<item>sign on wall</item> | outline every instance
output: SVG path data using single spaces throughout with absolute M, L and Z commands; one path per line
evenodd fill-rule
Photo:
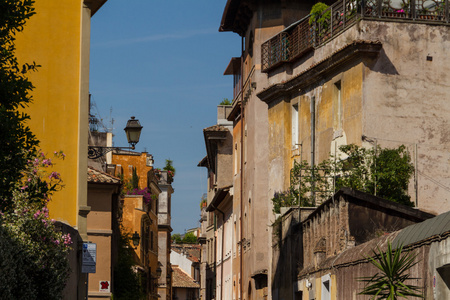
M 83 243 L 82 252 L 82 273 L 95 273 L 96 271 L 96 244 L 94 243 Z
M 100 281 L 99 284 L 99 291 L 102 292 L 110 292 L 110 281 Z

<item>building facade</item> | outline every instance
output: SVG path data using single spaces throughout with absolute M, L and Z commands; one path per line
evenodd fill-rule
M 419 287 L 419 294 L 423 295 L 424 299 L 446 299 L 450 295 L 448 270 L 450 257 L 448 244 L 450 229 L 448 222 L 449 214 L 448 212 L 426 220 L 420 223 L 411 225 L 402 229 L 376 238 L 341 252 L 336 255 L 332 255 L 317 263 L 315 267 L 303 269 L 299 272 L 297 279 L 294 283 L 295 299 L 306 299 L 319 298 L 324 300 L 333 299 L 367 299 L 371 297 L 358 295 L 364 289 L 364 283 L 360 281 L 362 277 L 372 277 L 377 271 L 376 267 L 369 263 L 366 257 L 373 257 L 375 252 L 381 251 L 386 252 L 388 242 L 392 245 L 394 250 L 403 244 L 403 255 L 410 250 L 417 256 L 414 260 L 415 264 L 407 273 L 415 280 L 409 280 L 405 282 Z M 410 299 L 419 299 L 414 297 Z
M 409 187 L 409 194 L 415 206 L 437 214 L 450 210 L 445 181 L 449 182 L 448 169 L 440 164 L 448 159 L 445 149 L 448 142 L 442 138 L 446 133 L 442 129 L 448 121 L 449 111 L 439 107 L 446 107 L 443 95 L 449 92 L 445 82 L 432 80 L 427 74 L 435 70 L 435 57 L 443 57 L 442 46 L 448 43 L 446 33 L 449 29 L 439 18 L 431 19 L 437 12 L 429 12 L 429 19 L 403 15 L 388 14 L 389 6 L 383 6 L 380 13 L 376 13 L 368 7 L 346 12 L 346 24 L 336 18 L 332 20 L 335 31 L 331 34 L 331 28 L 323 33 L 311 34 L 303 29 L 309 25 L 309 19 L 301 20 L 265 42 L 262 49 L 269 47 L 282 37 L 299 39 L 299 43 L 308 45 L 298 55 L 277 63 L 268 61 L 270 54 L 266 51 L 262 53 L 269 85 L 257 96 L 268 105 L 269 131 L 270 160 L 269 173 L 273 174 L 282 170 L 283 178 L 271 185 L 276 189 L 283 190 L 289 182 L 289 173 L 293 160 L 302 158 L 315 165 L 335 154 L 339 155 L 339 146 L 351 144 L 372 148 L 379 146 L 386 148 L 396 148 L 402 145 L 406 146 L 412 158 L 416 171 Z M 337 2 L 332 8 L 342 10 Z M 414 36 L 402 33 L 415 32 Z M 344 5 L 353 5 L 351 0 Z M 308 44 L 311 39 L 317 42 Z M 287 147 L 280 148 L 281 143 Z
M 206 277 L 202 281 L 202 296 L 206 299 L 220 299 L 221 297 L 230 298 L 233 290 L 232 281 L 233 274 L 232 270 L 232 261 L 236 256 L 236 247 L 232 248 L 236 238 L 233 229 L 233 179 L 232 175 L 233 157 L 233 148 L 232 123 L 226 119 L 231 110 L 231 106 L 219 105 L 217 108 L 217 124 L 209 127 L 203 130 L 207 155 L 200 163 L 199 166 L 206 167 L 208 176 L 208 191 L 206 201 L 202 207 L 202 236 L 204 240 L 205 255 L 202 258 L 202 274 Z
M 225 7 L 219 31 L 225 32 L 230 31 L 237 33 L 241 38 L 241 57 L 232 58 L 226 70 L 224 75 L 233 75 L 233 102 L 232 109 L 227 119 L 233 122 L 233 225 L 233 234 L 236 238 L 232 245 L 236 250 L 236 257 L 233 261 L 232 267 L 233 271 L 232 284 L 233 288 L 232 299 L 270 299 L 270 272 L 272 256 L 271 247 L 271 225 L 274 220 L 270 199 L 274 192 L 271 188 L 271 180 L 275 179 L 268 175 L 269 151 L 269 122 L 266 104 L 257 97 L 257 93 L 269 85 L 266 74 L 261 71 L 261 47 L 262 43 L 296 21 L 307 15 L 313 2 L 301 2 L 285 1 L 281 5 L 280 1 L 246 1 L 228 0 Z M 285 146 L 279 145 L 280 149 Z
M 172 299 L 185 300 L 196 299 L 200 299 L 200 266 L 201 246 L 197 244 L 172 244 L 170 258 L 173 272 L 172 295 Z
M 310 13 L 313 2 L 293 3 L 289 2 L 228 0 L 224 10 L 220 30 L 237 32 L 242 40 L 242 56 L 232 59 L 224 74 L 233 76 L 234 96 L 232 110 L 228 117 L 233 123 L 233 162 L 234 167 L 233 196 L 233 212 L 237 218 L 238 243 L 241 256 L 233 265 L 234 283 L 239 289 L 233 296 L 237 299 L 257 299 L 272 298 L 271 267 L 272 253 L 264 251 L 272 242 L 272 225 L 275 220 L 271 201 L 275 193 L 287 190 L 290 184 L 290 172 L 295 161 L 306 160 L 311 164 L 317 164 L 331 155 L 339 155 L 339 146 L 353 144 L 370 148 L 379 146 L 393 148 L 405 145 L 411 156 L 416 170 L 408 190 L 415 207 L 437 214 L 449 211 L 448 190 L 448 161 L 446 129 L 449 113 L 444 95 L 449 92 L 445 80 L 436 82 L 430 74 L 444 71 L 434 63 L 446 60 L 444 52 L 449 28 L 445 23 L 449 16 L 440 8 L 446 1 L 441 2 L 434 7 L 418 10 L 424 3 L 395 10 L 395 3 L 385 4 L 374 1 L 362 4 L 356 1 L 326 2 L 332 6 L 324 13 L 330 15 L 322 21 L 310 24 Z M 397 13 L 402 9 L 408 12 Z
M 48 1 L 34 1 L 35 14 L 27 21 L 23 31 L 16 36 L 16 54 L 20 64 L 36 62 L 39 71 L 30 73 L 29 78 L 35 87 L 32 93 L 34 101 L 25 109 L 31 118 L 27 124 L 40 142 L 39 146 L 44 153 L 51 153 L 62 150 L 66 155 L 66 159 L 54 168 L 64 181 L 65 188 L 54 195 L 49 205 L 50 216 L 63 224 L 76 228 L 78 245 L 74 245 L 74 254 L 70 256 L 78 260 L 82 242 L 88 241 L 87 228 L 87 216 L 90 209 L 87 203 L 88 192 L 87 167 L 89 95 L 89 67 L 91 18 L 107 0 L 79 0 L 63 1 L 50 0 Z M 86 295 L 87 275 L 78 271 L 79 262 L 71 262 L 74 278 L 70 278 L 65 295 L 65 299 L 77 299 Z
M 158 293 L 161 299 L 172 299 L 172 270 L 170 260 L 170 256 L 171 234 L 172 230 L 171 223 L 171 196 L 174 191 L 171 185 L 172 180 L 167 171 L 160 171 L 158 175 L 158 185 L 161 191 L 159 195 L 158 202 L 158 259 L 162 272 L 161 276 L 158 280 Z
M 159 198 L 163 191 L 159 176 L 153 171 L 153 156 L 145 152 L 142 153 L 129 151 L 114 151 L 112 157 L 112 164 L 107 165 L 108 172 L 114 172 L 124 180 L 125 184 L 125 188 L 121 203 L 122 211 L 121 217 L 122 233 L 131 236 L 134 234 L 139 236 L 139 243 L 134 250 L 137 259 L 135 270 L 141 274 L 141 278 L 144 278 L 142 285 L 144 289 L 147 299 L 157 299 L 159 292 L 159 282 L 162 271 L 160 260 L 159 222 L 158 217 L 160 207 Z M 133 188 L 130 183 L 133 176 L 133 170 L 138 177 L 137 188 Z
M 114 264 L 117 259 L 117 237 L 120 233 L 118 229 L 118 206 L 120 193 L 121 183 L 120 179 L 90 167 L 88 169 L 88 204 L 91 208 L 87 222 L 87 229 L 89 241 L 96 244 L 96 272 L 89 274 L 88 295 L 88 299 L 110 299 L 113 291 L 113 275 Z

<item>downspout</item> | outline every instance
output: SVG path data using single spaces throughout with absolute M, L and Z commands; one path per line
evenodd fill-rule
M 244 231 L 243 230 L 243 185 L 244 181 L 243 176 L 244 168 L 243 170 L 244 164 L 243 160 L 244 158 L 244 98 L 244 85 L 243 87 L 244 82 L 243 77 L 244 79 L 244 38 L 242 35 L 241 40 L 241 100 L 240 111 L 241 117 L 240 115 L 241 121 L 241 141 L 240 158 L 240 169 L 241 167 L 240 176 L 240 280 L 239 284 L 240 290 L 239 292 L 241 300 L 243 299 L 243 235 Z
M 219 209 L 212 204 L 211 203 L 212 208 L 222 214 L 222 244 L 221 249 L 222 247 L 221 256 L 221 265 L 222 263 L 221 270 L 221 284 L 220 291 L 221 299 L 223 299 L 223 289 L 224 279 L 223 275 L 224 265 L 224 234 L 225 220 L 225 216 L 224 212 Z
M 216 298 L 217 297 L 216 292 L 217 278 L 216 280 L 217 264 L 217 250 L 216 252 L 217 246 L 217 239 L 214 233 L 214 277 L 213 275 L 214 281 L 214 298 Z M 214 232 L 215 232 L 217 228 L 217 223 L 216 216 L 214 213 Z
M 314 206 L 316 201 L 315 192 L 315 174 L 314 170 L 315 164 L 315 96 L 311 96 L 311 105 L 310 109 L 311 115 L 311 163 L 312 185 L 312 196 L 313 204 Z

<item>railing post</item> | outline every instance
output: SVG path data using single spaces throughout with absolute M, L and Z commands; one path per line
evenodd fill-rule
M 414 21 L 416 18 L 416 7 L 415 0 L 411 0 L 410 3 L 410 12 L 411 16 L 413 19 Z
M 343 28 L 345 28 L 346 24 L 346 0 L 341 1 L 343 2 L 343 16 L 342 14 L 343 20 Z
M 365 11 L 365 0 L 361 0 L 361 4 L 359 10 L 360 8 L 360 14 L 361 18 L 364 17 Z M 358 5 L 357 1 L 355 1 L 356 5 Z M 358 7 L 357 8 L 358 10 Z
M 449 21 L 449 0 L 444 0 L 445 2 L 444 1 L 445 5 L 445 12 L 444 10 L 445 15 L 444 17 L 446 22 L 448 23 Z
M 331 15 L 330 17 L 331 33 L 331 37 L 333 37 L 333 26 L 334 28 L 333 24 L 334 24 L 333 16 L 334 18 L 333 13 L 333 6 L 330 6 L 330 11 Z
M 382 1 L 384 0 L 377 0 L 377 11 L 378 17 L 381 17 L 382 15 Z
M 313 29 L 312 34 L 313 34 L 312 38 L 313 46 L 316 47 L 317 45 L 316 39 L 317 33 L 317 25 L 315 21 L 312 26 L 312 31 Z

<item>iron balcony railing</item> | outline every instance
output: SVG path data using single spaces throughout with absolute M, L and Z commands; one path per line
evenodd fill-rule
M 308 16 L 294 26 L 288 28 L 262 44 L 261 48 L 262 58 L 262 71 L 266 72 L 286 62 L 290 62 L 301 56 L 308 51 L 312 49 L 320 46 L 332 38 L 353 25 L 357 19 L 397 20 L 402 19 L 417 22 L 448 24 L 450 20 L 449 13 L 449 0 L 343 0 L 335 3 L 322 12 L 321 16 L 325 16 L 324 22 L 313 22 L 310 25 L 310 16 Z

